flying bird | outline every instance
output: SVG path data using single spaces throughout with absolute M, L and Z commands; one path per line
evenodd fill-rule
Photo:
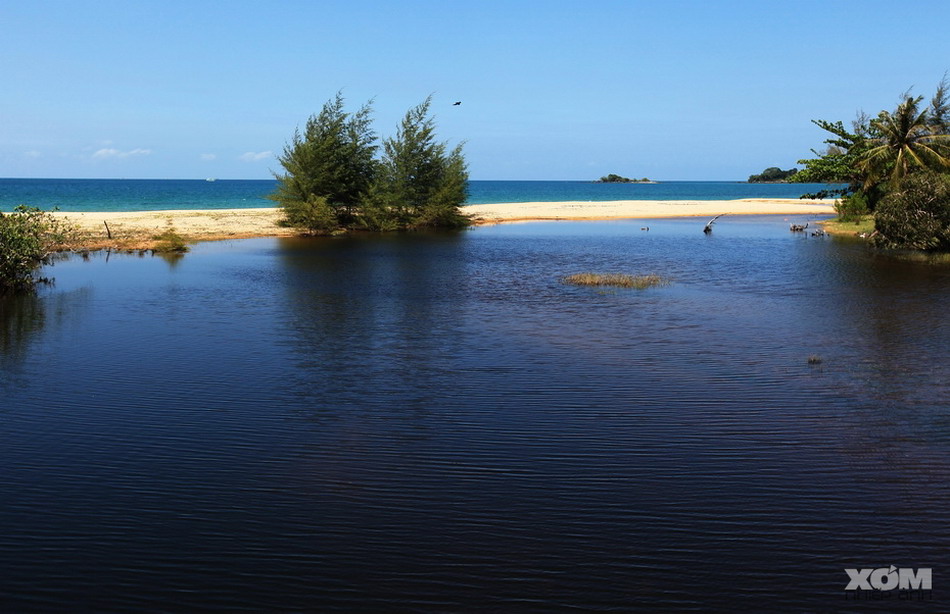
M 712 226 L 713 224 L 717 219 L 726 214 L 719 214 L 710 220 L 705 226 L 703 230 L 704 233 L 709 234 L 712 232 Z
M 457 101 L 453 103 L 453 106 L 458 106 L 462 104 L 462 102 L 461 101 Z

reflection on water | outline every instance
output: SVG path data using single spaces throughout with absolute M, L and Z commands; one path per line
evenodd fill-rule
M 465 282 L 464 257 L 459 248 L 461 234 L 435 234 L 422 237 L 394 237 L 317 242 L 287 239 L 281 241 L 287 280 L 283 289 L 292 312 L 291 328 L 299 360 L 301 389 L 312 395 L 361 404 L 382 400 L 387 406 L 397 402 L 409 409 L 425 409 L 438 391 L 431 388 L 450 356 L 460 353 L 463 342 L 461 305 L 454 297 L 455 291 Z M 376 390 L 376 395 L 366 396 L 367 384 Z
M 160 258 L 166 262 L 171 268 L 175 268 L 185 256 L 185 252 L 176 251 L 171 252 L 156 252 L 153 256 Z
M 45 314 L 41 301 L 32 295 L 5 298 L 0 297 L 0 359 L 7 360 L 13 360 L 21 356 L 24 352 L 32 333 L 42 328 L 45 318 Z
M 62 328 L 69 319 L 78 318 L 90 300 L 90 288 L 80 288 L 70 292 L 50 293 L 41 298 L 33 294 L 25 294 L 0 298 L 0 366 L 4 367 L 0 375 L 0 380 L 15 373 L 18 362 L 27 358 L 29 349 L 34 337 L 39 335 L 50 319 L 54 328 Z
M 3 313 L 3 367 L 17 370 L 16 382 L 4 377 L 0 464 L 11 469 L 0 476 L 0 560 L 10 572 L 0 582 L 0 598 L 15 611 L 62 609 L 133 610 L 194 609 L 328 611 L 820 611 L 840 609 L 847 567 L 895 565 L 943 568 L 948 561 L 950 481 L 946 304 L 950 294 L 950 269 L 877 257 L 860 244 L 789 234 L 785 219 L 734 216 L 706 237 L 695 220 L 651 220 L 649 233 L 637 222 L 529 224 L 479 228 L 462 233 L 338 239 L 274 239 L 201 244 L 172 268 L 157 258 L 97 257 L 57 264 L 57 287 Z M 607 291 L 563 285 L 562 276 L 583 271 L 662 274 L 675 280 L 668 288 Z

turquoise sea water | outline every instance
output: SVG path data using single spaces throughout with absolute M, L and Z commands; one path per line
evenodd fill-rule
M 274 191 L 276 184 L 273 180 L 131 180 L 118 179 L 0 179 L 0 211 L 9 211 L 21 203 L 46 209 L 56 207 L 64 211 L 130 211 L 253 208 L 275 206 L 265 195 Z M 822 184 L 753 184 L 724 181 L 697 182 L 674 181 L 651 184 L 603 184 L 580 181 L 470 181 L 468 204 L 547 201 L 678 200 L 723 200 L 745 198 L 797 198 L 804 193 L 815 192 L 826 187 Z

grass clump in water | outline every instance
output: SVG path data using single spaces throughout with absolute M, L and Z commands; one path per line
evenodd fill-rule
M 645 275 L 635 276 L 624 274 L 611 274 L 582 273 L 567 276 L 563 279 L 564 283 L 572 285 L 601 287 L 602 286 L 641 289 L 669 285 L 669 280 L 658 275 Z

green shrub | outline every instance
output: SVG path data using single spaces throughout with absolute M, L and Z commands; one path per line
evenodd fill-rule
M 843 222 L 855 222 L 859 221 L 870 212 L 867 199 L 863 193 L 859 191 L 843 197 L 835 202 L 835 210 L 838 215 L 838 221 Z
M 875 213 L 875 234 L 872 242 L 878 247 L 908 249 L 927 251 L 950 251 L 950 175 L 930 172 L 920 172 L 908 176 L 898 189 L 887 194 L 877 206 Z
M 471 223 L 459 207 L 465 202 L 468 176 L 461 144 L 450 151 L 447 144 L 436 139 L 434 119 L 429 115 L 431 96 L 408 112 L 398 128 L 396 136 L 382 141 L 383 155 L 377 160 L 377 137 L 372 128 L 371 109 L 369 103 L 354 113 L 345 112 L 342 94 L 326 103 L 320 113 L 311 117 L 302 133 L 297 131 L 279 159 L 286 172 L 277 175 L 278 189 L 270 198 L 278 203 L 285 213 L 283 224 L 317 234 L 332 234 L 352 229 L 384 231 L 463 227 Z
M 377 174 L 361 210 L 363 227 L 374 230 L 385 230 L 391 227 L 408 230 L 435 227 L 460 229 L 471 222 L 459 209 L 466 199 L 468 174 L 461 144 L 449 151 L 447 144 L 436 139 L 434 118 L 429 115 L 431 96 L 407 112 L 398 129 L 396 136 L 383 140 L 383 156 L 380 161 Z
M 153 237 L 157 242 L 152 250 L 157 253 L 182 253 L 187 252 L 189 248 L 184 238 L 172 228 L 169 228 L 162 233 Z
M 49 283 L 49 278 L 36 276 L 40 265 L 49 263 L 51 255 L 57 250 L 64 248 L 70 237 L 70 228 L 50 214 L 37 208 L 21 205 L 16 207 L 12 213 L 0 213 L 0 296 L 13 293 L 32 291 L 37 283 Z
M 296 131 L 278 159 L 286 172 L 276 175 L 279 187 L 269 197 L 285 210 L 287 225 L 299 227 L 310 232 L 328 232 L 342 225 L 351 224 L 364 196 L 373 181 L 378 166 L 374 158 L 377 148 L 376 135 L 372 128 L 371 107 L 369 102 L 354 113 L 345 112 L 343 94 L 338 92 L 334 98 L 326 102 L 320 112 L 310 117 L 303 131 Z
M 310 194 L 305 200 L 288 200 L 284 202 L 283 209 L 285 216 L 284 225 L 302 229 L 314 234 L 329 234 L 341 227 L 337 212 L 329 203 L 327 197 Z

